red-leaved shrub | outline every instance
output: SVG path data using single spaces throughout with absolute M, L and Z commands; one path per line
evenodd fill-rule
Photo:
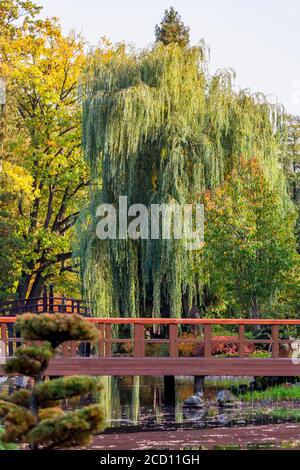
M 239 340 L 237 336 L 213 336 L 211 340 L 219 340 L 212 343 L 212 355 L 220 355 L 218 354 L 230 355 L 239 354 Z M 204 356 L 204 341 L 200 341 L 197 345 L 192 354 L 194 356 Z M 245 354 L 251 354 L 255 351 L 255 347 L 253 343 L 246 343 L 244 347 Z

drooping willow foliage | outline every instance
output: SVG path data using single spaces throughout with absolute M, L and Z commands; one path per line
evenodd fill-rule
M 261 160 L 271 181 L 284 193 L 284 184 L 278 164 L 283 123 L 280 107 L 269 104 L 262 95 L 251 96 L 248 91 L 234 91 L 232 71 L 221 71 L 210 78 L 207 70 L 205 53 L 202 47 L 184 48 L 173 44 L 139 52 L 123 51 L 113 54 L 109 61 L 93 60 L 86 73 L 83 124 L 83 135 L 85 155 L 90 167 L 92 182 L 89 205 L 82 213 L 79 224 L 81 271 L 85 297 L 93 304 L 94 310 L 98 315 L 127 316 L 149 315 L 176 316 L 187 315 L 191 306 L 197 307 L 200 303 L 203 280 L 201 253 L 186 250 L 184 240 L 99 240 L 96 235 L 96 208 L 101 202 L 117 204 L 120 195 L 128 195 L 128 204 L 141 203 L 147 205 L 175 202 L 185 204 L 199 202 L 204 191 L 218 187 L 232 169 L 238 167 L 241 157 L 248 159 L 255 157 Z

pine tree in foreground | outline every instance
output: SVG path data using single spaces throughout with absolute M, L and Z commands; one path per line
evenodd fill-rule
M 0 418 L 4 420 L 5 431 L 2 437 L 2 442 L 28 443 L 31 449 L 48 449 L 88 444 L 92 435 L 103 430 L 103 413 L 97 404 L 66 412 L 60 406 L 61 400 L 89 395 L 100 389 L 97 378 L 86 376 L 72 376 L 43 382 L 43 377 L 50 360 L 55 354 L 55 349 L 65 341 L 94 341 L 97 337 L 97 329 L 78 315 L 48 314 L 37 315 L 28 313 L 18 317 L 15 325 L 25 341 L 30 341 L 30 345 L 25 345 L 16 350 L 16 356 L 6 363 L 4 371 L 8 374 L 20 374 L 34 378 L 34 385 L 31 391 L 27 390 L 18 391 L 8 397 L 1 397 L 0 406 Z

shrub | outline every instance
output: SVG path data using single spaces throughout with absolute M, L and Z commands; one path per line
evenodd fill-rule
M 96 339 L 98 333 L 95 327 L 90 324 L 78 315 L 46 314 L 39 315 L 31 314 L 25 314 L 17 318 L 16 329 L 20 331 L 24 340 L 35 341 L 45 341 L 45 344 L 33 344 L 29 346 L 23 346 L 17 350 L 16 357 L 8 361 L 4 368 L 7 374 L 20 374 L 30 376 L 34 379 L 34 385 L 32 391 L 22 390 L 0 400 L 0 416 L 4 421 L 5 428 L 2 434 L 2 443 L 19 442 L 27 442 L 32 449 L 50 449 L 63 446 L 65 447 L 88 443 L 93 434 L 103 429 L 103 414 L 98 405 L 86 406 L 79 410 L 65 412 L 58 406 L 62 399 L 84 396 L 99 390 L 99 384 L 97 379 L 89 376 L 74 376 L 43 382 L 43 376 L 48 366 L 50 359 L 55 355 L 55 350 L 62 342 L 75 340 L 90 341 Z
M 0 428 L 0 451 L 3 450 L 17 450 L 18 448 L 18 446 L 16 444 L 12 443 L 6 443 L 2 442 L 2 435 L 3 435 L 5 431 L 3 427 L 1 425 Z
M 239 353 L 239 340 L 237 336 L 213 336 L 211 340 L 219 340 L 212 343 L 212 355 L 222 355 L 220 354 L 229 355 L 234 355 Z M 205 345 L 204 341 L 200 341 L 196 347 L 193 353 L 194 356 L 204 356 L 204 351 Z M 255 347 L 253 343 L 245 343 L 245 353 L 250 354 L 254 353 Z

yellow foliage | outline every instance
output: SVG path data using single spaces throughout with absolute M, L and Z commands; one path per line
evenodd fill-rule
M 9 161 L 3 161 L 2 172 L 1 178 L 6 179 L 9 184 L 9 189 L 11 192 L 22 193 L 27 196 L 33 197 L 32 192 L 33 178 L 24 167 L 10 163 Z
M 65 413 L 63 411 L 60 407 L 54 407 L 50 408 L 44 408 L 39 410 L 39 412 L 38 416 L 41 422 L 42 421 L 48 419 L 52 419 L 56 417 L 61 416 Z

